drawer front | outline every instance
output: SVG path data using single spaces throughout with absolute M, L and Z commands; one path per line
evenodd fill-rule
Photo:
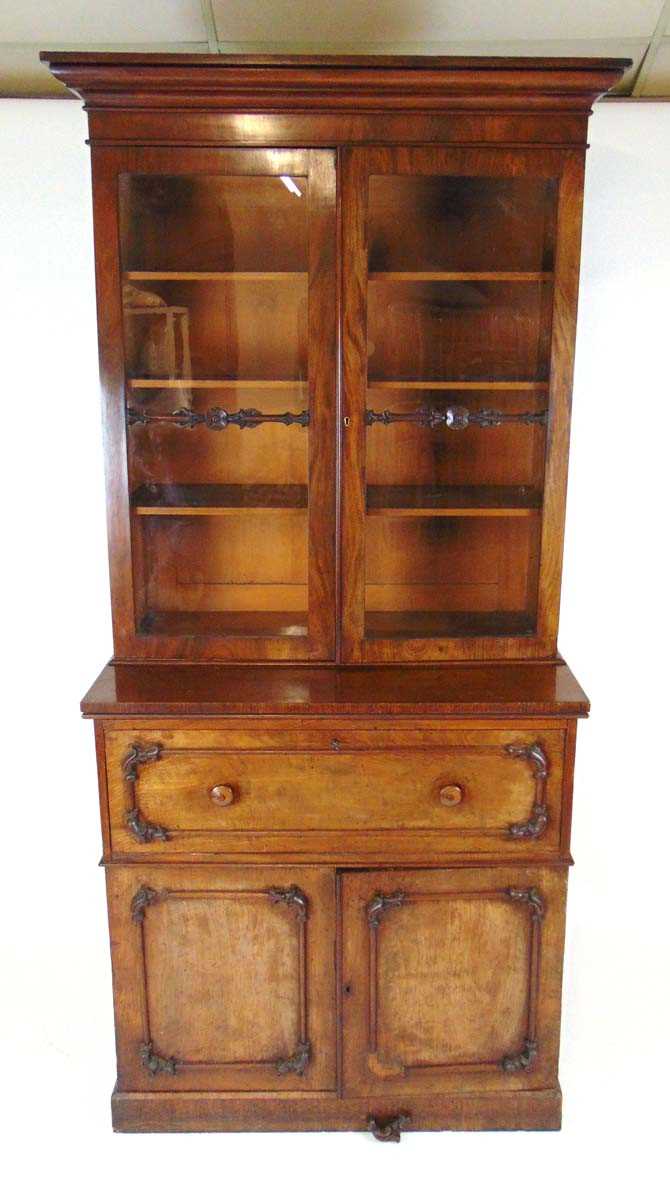
M 120 854 L 157 856 L 200 853 L 332 854 L 338 858 L 371 854 L 472 851 L 496 854 L 555 853 L 560 841 L 564 730 L 553 729 L 455 730 L 426 733 L 333 732 L 325 747 L 302 747 L 294 734 L 275 735 L 255 746 L 217 745 L 212 733 L 112 733 L 107 740 L 108 783 L 113 851 Z

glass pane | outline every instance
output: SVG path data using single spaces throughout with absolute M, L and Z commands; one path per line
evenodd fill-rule
M 308 338 L 307 179 L 299 177 L 122 175 L 120 182 L 120 216 L 136 622 L 139 633 L 178 635 L 306 636 L 308 601 Z
M 371 176 L 369 198 L 366 580 L 366 637 L 395 638 L 529 635 L 535 631 L 544 471 L 557 191 L 555 179 L 421 176 Z

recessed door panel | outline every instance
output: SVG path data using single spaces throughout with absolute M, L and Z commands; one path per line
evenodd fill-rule
M 347 1095 L 363 1095 L 540 1088 L 556 1083 L 564 912 L 565 872 L 523 868 L 404 872 L 398 871 L 345 876 L 343 892 L 344 1079 Z
M 276 869 L 236 867 L 153 868 L 109 870 L 113 962 L 116 979 L 119 1082 L 124 1090 L 314 1091 L 334 1088 L 334 881 L 328 870 Z

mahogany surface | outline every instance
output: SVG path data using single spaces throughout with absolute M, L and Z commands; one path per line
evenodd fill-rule
M 92 154 L 96 269 L 115 655 L 81 702 L 83 715 L 94 719 L 104 862 L 108 884 L 118 1069 L 112 1107 L 114 1128 L 126 1131 L 352 1129 L 392 1142 L 411 1129 L 557 1129 L 561 1119 L 558 1060 L 565 907 L 577 718 L 588 716 L 589 702 L 557 648 L 587 121 L 592 106 L 629 65 L 629 59 L 56 53 L 40 56 L 87 107 Z
M 82 701 L 82 713 L 89 717 L 137 715 L 194 716 L 237 714 L 372 715 L 542 715 L 587 716 L 590 702 L 566 664 L 474 664 L 437 667 L 327 668 L 200 666 L 184 664 L 143 666 L 108 663 Z

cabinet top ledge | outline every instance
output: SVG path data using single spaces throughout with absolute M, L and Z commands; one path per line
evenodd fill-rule
M 519 105 L 542 108 L 569 106 L 571 110 L 588 110 L 595 99 L 614 85 L 632 61 L 622 58 L 419 56 L 120 53 L 45 50 L 39 56 L 56 78 L 94 107 L 118 106 L 123 99 L 134 107 L 149 107 L 157 101 L 168 107 L 203 108 L 232 108 L 245 111 L 282 107 L 353 110 L 372 105 L 371 111 L 400 108 L 429 111 L 481 107 L 484 101 L 489 110 Z

